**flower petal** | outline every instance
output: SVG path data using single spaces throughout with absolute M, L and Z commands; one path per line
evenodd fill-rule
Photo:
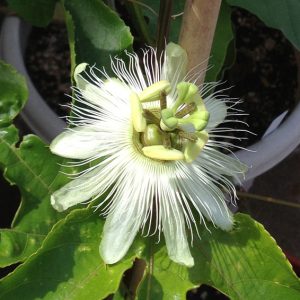
M 166 47 L 165 54 L 165 61 L 162 68 L 162 72 L 161 77 L 166 80 L 170 82 L 172 87 L 172 91 L 173 93 L 176 89 L 177 83 L 183 81 L 187 71 L 187 63 L 188 63 L 186 51 L 181 47 L 178 45 L 173 43 L 169 43 Z
M 218 100 L 220 99 L 209 98 L 205 103 L 206 108 L 209 113 L 210 113 L 210 117 L 208 123 L 205 130 L 209 130 L 216 127 L 224 121 L 226 117 L 227 113 L 227 107 L 224 101 Z
M 74 73 L 74 77 L 77 87 L 79 88 L 83 98 L 93 104 L 101 107 L 105 102 L 107 100 L 113 100 L 117 97 L 125 99 L 129 99 L 129 96 L 131 92 L 130 88 L 125 84 L 116 78 L 110 78 L 103 82 L 99 80 L 99 85 L 93 84 L 86 80 L 80 73 L 84 72 L 88 64 L 83 63 L 78 65 L 75 69 Z
M 198 169 L 194 168 L 194 177 L 189 180 L 185 180 L 184 185 L 180 181 L 179 183 L 183 191 L 186 196 L 193 204 L 199 211 L 202 214 L 210 221 L 214 223 L 217 226 L 224 230 L 230 230 L 233 225 L 233 220 L 232 215 L 227 206 L 225 201 L 225 197 L 223 193 L 208 177 L 205 173 Z
M 90 126 L 80 126 L 75 128 L 69 129 L 65 131 L 59 135 L 51 142 L 50 147 L 51 152 L 57 155 L 68 158 L 79 159 L 84 159 L 89 158 L 95 155 L 99 152 L 99 148 L 101 144 L 102 140 L 97 139 L 95 133 L 97 131 Z
M 245 174 L 248 168 L 246 165 L 237 159 L 223 153 L 211 147 L 206 147 L 202 152 L 200 156 L 197 158 L 198 164 L 204 168 L 208 171 L 212 171 L 216 174 L 229 176 L 235 179 L 236 181 Z M 216 175 L 213 176 L 217 177 Z
M 143 219 L 138 217 L 139 213 L 137 204 L 133 210 L 131 205 L 128 209 L 125 209 L 126 206 L 125 203 L 128 203 L 128 199 L 121 199 L 113 212 L 109 214 L 105 222 L 103 233 L 103 237 L 100 244 L 99 249 L 100 254 L 102 258 L 106 264 L 112 264 L 117 262 L 123 258 L 127 252 L 133 241 L 142 223 Z M 134 203 L 131 204 L 134 206 Z
M 58 190 L 54 192 L 51 196 L 51 204 L 56 210 L 60 212 L 65 210 L 70 207 L 88 200 L 92 197 L 98 194 L 102 186 L 101 178 L 98 177 L 101 171 L 101 168 L 97 168 L 73 180 Z M 101 185 L 98 185 L 100 181 Z
M 167 204 L 166 212 L 162 214 L 162 222 L 164 235 L 168 252 L 169 257 L 176 263 L 184 265 L 191 268 L 194 264 L 194 260 L 191 255 L 186 235 L 185 228 L 185 221 L 181 212 L 181 208 L 173 202 L 174 206 L 170 203 Z

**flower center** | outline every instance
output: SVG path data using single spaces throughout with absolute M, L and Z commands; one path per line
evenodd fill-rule
M 209 119 L 209 112 L 207 111 L 202 98 L 196 85 L 188 82 L 180 82 L 177 86 L 177 98 L 168 107 L 167 96 L 171 90 L 170 82 L 163 80 L 153 84 L 145 89 L 140 94 L 132 93 L 130 97 L 131 112 L 133 127 L 135 132 L 134 137 L 140 146 L 141 152 L 147 157 L 160 161 L 183 160 L 189 163 L 194 161 L 208 141 L 208 134 L 205 130 Z M 153 106 L 149 105 L 149 102 L 155 102 Z

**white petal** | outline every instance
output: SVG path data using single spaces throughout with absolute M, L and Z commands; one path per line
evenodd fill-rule
M 123 258 L 127 252 L 133 241 L 140 227 L 143 220 L 138 217 L 139 212 L 134 209 L 128 210 L 123 208 L 125 203 L 131 199 L 121 199 L 120 202 L 112 213 L 110 213 L 105 223 L 103 231 L 103 237 L 100 244 L 99 249 L 100 254 L 102 258 L 106 264 L 112 264 L 117 262 Z
M 73 180 L 58 190 L 54 192 L 51 196 L 51 203 L 54 208 L 58 211 L 64 211 L 70 207 L 88 200 L 92 197 L 98 194 L 101 187 L 99 185 L 99 178 L 97 181 L 97 176 L 101 170 L 100 168 L 97 168 L 92 171 Z
M 78 65 L 77 65 L 74 71 L 74 79 L 76 83 L 76 86 L 81 89 L 85 89 L 85 86 L 89 83 L 79 74 L 83 72 L 84 72 L 86 68 L 89 65 L 86 63 L 82 63 Z
M 176 263 L 184 265 L 191 268 L 194 264 L 194 260 L 191 255 L 186 235 L 185 228 L 185 221 L 183 217 L 181 212 L 173 206 L 168 208 L 168 211 L 165 216 L 162 217 L 162 222 L 165 239 L 169 257 Z M 170 204 L 166 204 L 170 206 Z
M 205 217 L 212 222 L 218 227 L 226 231 L 228 231 L 232 229 L 233 225 L 233 217 L 225 202 L 225 198 L 223 203 L 219 200 L 213 198 L 213 196 L 207 193 L 202 193 L 201 198 L 200 196 L 201 202 L 202 203 L 198 202 L 198 207 Z
M 224 121 L 226 117 L 227 113 L 227 108 L 226 104 L 222 101 L 217 99 L 211 98 L 209 98 L 205 103 L 207 111 L 210 113 L 210 117 L 207 125 L 206 130 L 208 130 L 216 127 Z
M 186 180 L 184 185 L 180 183 L 181 187 L 185 194 L 194 204 L 199 210 L 208 220 L 213 222 L 217 226 L 224 230 L 229 230 L 232 228 L 233 224 L 232 214 L 227 207 L 224 194 L 205 174 L 198 170 L 194 175 L 193 180 Z M 195 176 L 199 176 L 200 181 Z
M 91 83 L 88 80 L 84 79 L 80 73 L 84 72 L 87 66 L 85 62 L 76 67 L 74 74 L 76 85 L 80 90 L 82 95 L 87 101 L 100 107 L 104 104 L 106 100 L 115 101 L 116 96 L 124 99 L 129 98 L 131 91 L 129 87 L 118 79 L 116 78 L 111 78 L 103 82 L 99 81 L 99 86 Z
M 187 54 L 185 50 L 181 47 L 178 45 L 173 43 L 169 43 L 166 47 L 165 54 L 165 61 L 162 68 L 162 72 L 161 77 L 166 80 L 170 82 L 173 89 L 175 90 L 178 82 L 184 81 L 183 80 L 187 71 Z
M 221 174 L 229 176 L 238 179 L 238 177 L 242 177 L 245 173 L 247 171 L 248 167 L 239 160 L 229 156 L 211 147 L 206 147 L 198 158 L 197 160 L 199 164 L 204 167 L 208 170 L 213 170 L 217 174 Z
M 75 128 L 69 129 L 65 131 L 59 135 L 51 142 L 50 147 L 51 152 L 60 156 L 68 158 L 79 159 L 84 159 L 89 158 L 97 154 L 102 141 L 97 139 L 96 130 L 88 126 L 81 126 Z

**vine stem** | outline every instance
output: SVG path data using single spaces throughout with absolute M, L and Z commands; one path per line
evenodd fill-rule
M 300 204 L 296 203 L 292 203 L 287 201 L 275 198 L 272 197 L 259 195 L 245 192 L 242 192 L 238 191 L 237 194 L 239 197 L 247 199 L 251 199 L 258 200 L 271 203 L 280 205 L 284 205 L 286 206 L 300 209 Z
M 158 19 L 157 32 L 157 38 L 156 42 L 157 52 L 157 57 L 160 58 L 161 54 L 165 48 L 166 42 L 168 42 L 169 31 L 172 12 L 172 8 L 173 0 L 161 0 L 160 2 L 160 6 Z M 163 63 L 163 61 L 160 62 Z
M 200 73 L 201 71 L 202 75 L 196 80 L 196 85 L 201 85 L 204 80 L 212 45 L 216 26 L 221 4 L 221 0 L 186 0 L 182 24 L 179 39 L 179 44 L 187 51 L 188 57 L 188 70 L 192 76 Z
M 128 300 L 133 300 L 136 298 L 136 294 L 138 287 L 142 280 L 146 269 L 146 263 L 144 260 L 140 259 L 136 259 L 133 265 L 131 279 L 129 285 L 129 293 L 126 298 Z

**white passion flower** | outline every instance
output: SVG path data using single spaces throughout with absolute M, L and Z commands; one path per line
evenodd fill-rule
M 86 164 L 90 166 L 78 175 L 70 182 L 52 194 L 50 203 L 59 211 L 63 211 L 79 203 L 88 202 L 102 195 L 105 199 L 96 207 L 101 207 L 103 214 L 107 217 L 100 246 L 100 254 L 106 264 L 113 264 L 123 258 L 140 229 L 144 235 L 158 233 L 158 239 L 163 232 L 169 256 L 173 261 L 190 267 L 195 264 L 190 252 L 186 229 L 190 229 L 191 239 L 200 222 L 206 227 L 205 219 L 224 230 L 230 230 L 233 225 L 233 217 L 225 202 L 235 200 L 235 188 L 230 179 L 237 179 L 246 171 L 246 167 L 239 161 L 217 150 L 231 146 L 228 142 L 217 141 L 219 137 L 231 129 L 219 126 L 227 117 L 238 113 L 234 108 L 234 101 L 227 98 L 223 99 L 219 93 L 212 94 L 211 90 L 218 84 L 204 84 L 200 87 L 196 86 L 186 73 L 187 57 L 186 53 L 180 46 L 170 43 L 166 48 L 164 55 L 164 63 L 161 65 L 154 49 L 150 48 L 143 51 L 142 64 L 136 54 L 127 53 L 129 60 L 129 67 L 119 58 L 111 59 L 111 66 L 116 78 L 109 77 L 106 72 L 83 64 L 78 65 L 74 73 L 76 100 L 72 106 L 73 114 L 69 119 L 71 127 L 54 139 L 50 146 L 51 152 L 64 157 L 78 160 L 78 165 Z M 224 193 L 229 193 L 232 197 L 227 200 Z

